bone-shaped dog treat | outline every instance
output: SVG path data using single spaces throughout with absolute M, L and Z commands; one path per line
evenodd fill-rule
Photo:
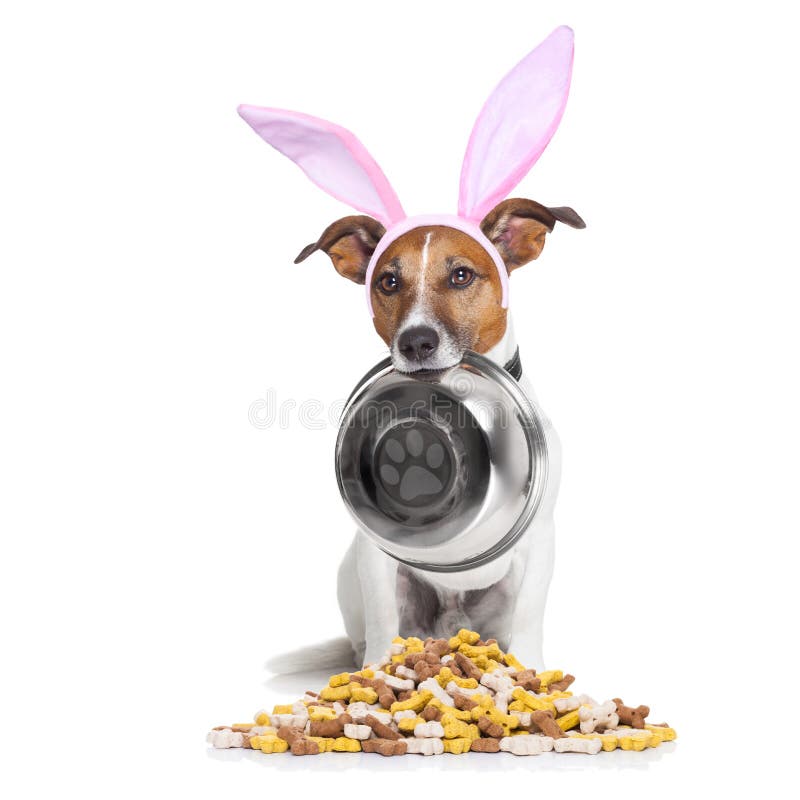
M 375 733 L 376 737 L 380 738 L 396 740 L 402 738 L 400 734 L 395 731 L 387 725 L 381 722 L 374 716 L 370 714 L 365 717 L 364 724 L 368 725 Z
M 456 652 L 453 657 L 456 664 L 466 677 L 480 681 L 483 673 L 474 663 L 474 662 L 461 652 Z
M 414 729 L 414 736 L 418 738 L 442 738 L 445 734 L 444 728 L 440 722 L 436 721 L 418 724 Z
M 531 712 L 531 722 L 547 736 L 553 739 L 557 739 L 565 736 L 565 733 L 555 721 L 552 711 L 545 711 L 540 710 Z
M 554 741 L 551 737 L 528 734 L 502 738 L 499 743 L 499 750 L 521 756 L 526 755 L 537 755 L 542 753 L 551 751 L 553 748 Z
M 405 739 L 408 754 L 416 754 L 428 756 L 433 755 L 441 755 L 444 751 L 444 745 L 442 739 L 432 738 L 418 738 L 414 737 Z
M 565 692 L 571 684 L 575 681 L 575 677 L 571 675 L 567 674 L 559 681 L 549 683 L 547 688 L 549 692 Z
M 555 699 L 553 702 L 556 709 L 559 714 L 563 714 L 578 709 L 582 704 L 594 706 L 598 704 L 592 698 L 585 694 L 580 695 Z
M 624 705 L 623 701 L 615 697 L 613 701 L 616 705 L 616 711 L 619 717 L 619 721 L 624 725 L 629 725 L 638 729 L 643 729 L 645 725 L 644 721 L 650 712 L 649 706 L 641 705 L 635 708 Z
M 602 749 L 602 742 L 598 739 L 584 739 L 573 737 L 564 737 L 554 741 L 553 749 L 559 753 L 571 752 L 575 753 L 596 754 Z
M 493 722 L 486 716 L 482 716 L 478 718 L 477 724 L 479 729 L 485 736 L 498 739 L 504 737 L 504 729 L 500 724 Z
M 348 738 L 360 740 L 364 740 L 369 739 L 372 733 L 372 729 L 369 725 L 348 723 L 343 726 L 343 735 Z
M 318 743 L 306 738 L 302 729 L 297 727 L 284 725 L 278 728 L 277 736 L 285 741 L 289 744 L 290 752 L 294 755 L 316 755 L 320 753 L 320 749 Z
M 476 752 L 495 753 L 500 751 L 500 739 L 496 738 L 479 738 L 472 740 L 470 750 Z
M 309 735 L 318 737 L 331 738 L 335 738 L 344 735 L 344 730 L 345 726 L 353 723 L 352 717 L 348 714 L 342 714 L 335 719 L 329 720 L 310 721 Z
M 615 728 L 619 723 L 619 718 L 616 705 L 614 701 L 608 701 L 600 705 L 586 706 L 582 706 L 578 709 L 581 733 L 587 734 L 595 732 L 600 732 L 609 728 Z
M 536 677 L 535 670 L 525 670 L 514 673 L 513 677 L 514 683 L 529 692 L 538 692 L 540 688 L 541 684 L 540 678 Z
M 377 753 L 383 756 L 405 755 L 407 751 L 407 740 L 403 739 L 396 740 L 379 738 L 368 739 L 361 742 L 361 748 L 364 753 Z

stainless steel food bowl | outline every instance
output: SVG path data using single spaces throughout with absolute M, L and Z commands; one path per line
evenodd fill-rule
M 548 456 L 542 420 L 513 377 L 501 367 L 476 353 L 467 352 L 459 364 L 442 371 L 405 374 L 393 369 L 390 358 L 379 363 L 358 383 L 343 411 L 336 447 L 336 471 L 341 494 L 356 523 L 382 550 L 401 562 L 430 571 L 460 571 L 487 563 L 509 549 L 528 527 L 539 507 L 547 482 Z

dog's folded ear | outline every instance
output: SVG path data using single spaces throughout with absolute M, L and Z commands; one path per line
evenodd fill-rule
M 363 285 L 369 261 L 379 241 L 385 232 L 384 225 L 371 217 L 363 215 L 356 215 L 342 218 L 328 226 L 317 241 L 306 246 L 295 259 L 294 263 L 300 263 L 317 250 L 322 250 L 328 254 L 337 272 L 350 280 Z
M 514 198 L 505 200 L 493 208 L 480 223 L 481 230 L 498 250 L 509 272 L 537 258 L 544 247 L 546 234 L 552 231 L 555 225 L 559 221 L 574 228 L 585 228 L 585 223 L 575 211 L 568 207 L 547 207 L 528 199 Z

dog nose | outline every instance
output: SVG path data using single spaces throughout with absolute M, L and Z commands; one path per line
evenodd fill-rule
M 432 356 L 439 344 L 439 336 L 435 330 L 427 326 L 416 326 L 403 331 L 398 340 L 398 349 L 407 359 L 422 362 Z

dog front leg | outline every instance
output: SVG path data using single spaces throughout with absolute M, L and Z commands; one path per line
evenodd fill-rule
M 399 625 L 396 592 L 396 583 L 398 562 L 387 555 L 371 542 L 365 534 L 359 533 L 357 537 L 358 569 L 358 576 L 361 586 L 365 625 L 365 648 L 362 660 L 364 664 L 375 663 L 386 652 L 393 638 L 398 635 Z
M 525 536 L 530 537 L 525 570 L 519 590 L 512 620 L 510 651 L 526 666 L 540 671 L 545 667 L 542 650 L 543 620 L 547 593 L 553 571 L 554 555 L 554 524 L 551 516 L 547 520 L 535 521 Z

